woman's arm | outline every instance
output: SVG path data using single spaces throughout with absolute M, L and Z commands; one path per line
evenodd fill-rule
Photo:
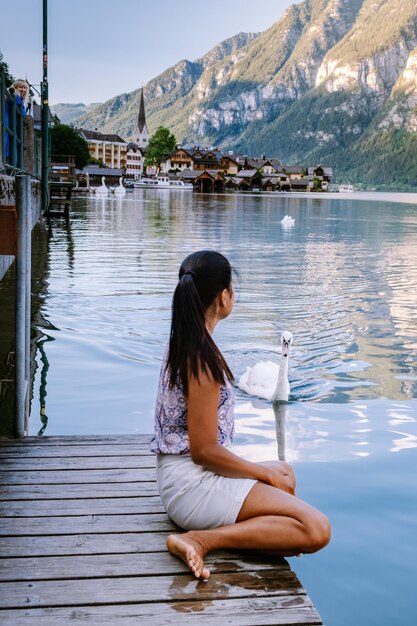
M 245 460 L 231 452 L 217 442 L 218 418 L 218 407 L 220 396 L 220 385 L 206 374 L 200 372 L 198 382 L 195 377 L 190 377 L 188 384 L 188 427 L 190 446 L 190 451 L 192 458 L 195 463 L 221 475 L 238 478 L 251 478 L 274 486 L 283 489 L 282 476 L 272 468 Z

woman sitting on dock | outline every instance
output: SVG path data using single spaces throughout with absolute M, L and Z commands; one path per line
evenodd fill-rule
M 204 565 L 204 555 L 216 549 L 243 549 L 268 550 L 285 557 L 314 552 L 326 546 L 330 539 L 330 526 L 326 516 L 295 496 L 295 477 L 292 469 L 287 463 L 279 461 L 249 462 L 229 451 L 234 431 L 234 410 L 233 375 L 212 337 L 215 326 L 232 312 L 234 301 L 231 266 L 228 260 L 218 252 L 204 250 L 187 256 L 179 269 L 179 280 L 173 297 L 170 341 L 161 370 L 155 413 L 155 432 L 150 449 L 157 454 L 157 477 L 159 492 L 168 514 L 175 523 L 189 532 L 170 535 L 166 542 L 170 552 L 183 560 L 197 578 L 207 579 L 211 573 Z

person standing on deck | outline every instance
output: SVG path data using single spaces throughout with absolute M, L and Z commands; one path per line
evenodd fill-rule
M 204 250 L 188 255 L 181 264 L 178 283 L 173 296 L 170 340 L 161 369 L 155 412 L 155 433 L 149 448 L 157 455 L 157 479 L 159 492 L 169 517 L 187 533 L 169 535 L 167 542 L 168 550 L 186 563 L 196 578 L 208 579 L 210 572 L 204 565 L 204 557 L 208 552 L 219 549 L 245 549 L 268 550 L 283 556 L 291 556 L 318 551 L 329 543 L 331 526 L 325 515 L 295 496 L 295 477 L 292 468 L 283 461 L 250 462 L 231 452 L 228 447 L 232 442 L 234 430 L 234 410 L 233 375 L 212 337 L 216 324 L 231 314 L 234 304 L 232 269 L 228 260 L 219 252 Z

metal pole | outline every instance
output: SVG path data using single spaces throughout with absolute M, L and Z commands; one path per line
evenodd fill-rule
M 49 97 L 48 92 L 48 65 L 47 36 L 47 0 L 43 0 L 43 79 L 41 87 L 42 113 L 41 119 L 42 139 L 42 212 L 47 211 L 49 202 L 48 185 L 49 163 L 49 106 L 48 101 Z
M 25 374 L 26 360 L 26 264 L 27 246 L 26 242 L 27 236 L 26 220 L 28 199 L 26 177 L 20 175 L 15 177 L 16 185 L 16 206 L 18 218 L 18 250 L 16 258 L 16 323 L 15 382 L 16 416 L 16 422 L 15 426 L 16 436 L 20 438 L 24 437 L 26 433 L 25 428 L 27 382 Z
M 32 208 L 31 204 L 32 198 L 32 193 L 31 176 L 25 175 L 25 184 L 26 188 L 25 193 L 26 198 L 25 221 L 25 227 L 26 233 L 25 242 L 26 246 L 25 259 L 25 277 L 26 281 L 25 288 L 26 293 L 25 308 L 25 343 L 26 347 L 25 362 L 25 376 L 28 386 L 30 379 L 30 351 L 31 329 L 31 280 L 32 270 L 31 266 L 32 248 L 31 242 L 32 234 Z M 29 414 L 27 409 L 26 415 Z

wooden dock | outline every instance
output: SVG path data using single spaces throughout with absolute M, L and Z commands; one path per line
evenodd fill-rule
M 70 182 L 49 181 L 49 191 L 50 197 L 47 215 L 62 216 L 68 218 L 72 203 L 72 199 L 71 197 L 74 184 Z
M 21 441 L 1 440 L 0 448 L 0 623 L 5 626 L 58 626 L 75 623 L 99 626 L 198 624 L 202 626 L 319 625 L 322 621 L 298 579 L 284 559 L 263 554 L 218 551 L 205 559 L 213 574 L 207 582 L 196 581 L 184 565 L 165 550 L 165 536 L 176 528 L 166 515 L 156 489 L 154 459 L 148 450 L 149 436 L 61 436 L 57 437 L 29 437 Z

